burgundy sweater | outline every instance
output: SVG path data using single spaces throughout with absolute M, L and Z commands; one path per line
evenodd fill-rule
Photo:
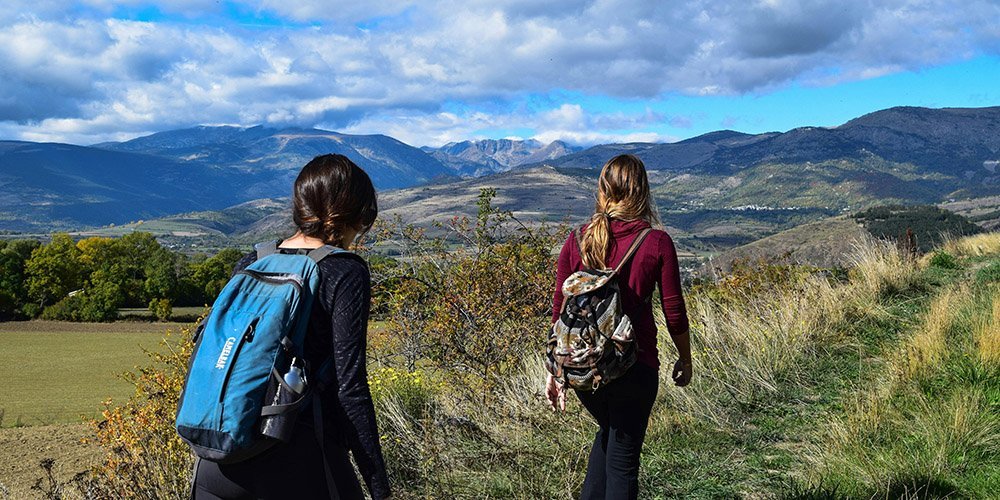
M 653 315 L 651 300 L 655 285 L 659 285 L 662 307 L 669 333 L 675 335 L 686 333 L 689 327 L 681 286 L 678 262 L 675 247 L 669 235 L 661 230 L 653 230 L 647 236 L 629 262 L 621 270 L 619 281 L 623 311 L 631 320 L 638 350 L 638 361 L 659 370 L 659 362 L 656 338 L 657 330 Z M 557 320 L 563 303 L 562 284 L 569 275 L 583 268 L 580 252 L 576 239 L 576 232 L 572 232 L 564 243 L 558 259 L 556 283 L 553 299 L 553 323 Z M 618 264 L 640 231 L 650 226 L 647 222 L 639 220 L 629 221 L 611 220 L 612 244 L 607 260 L 607 266 L 612 269 Z

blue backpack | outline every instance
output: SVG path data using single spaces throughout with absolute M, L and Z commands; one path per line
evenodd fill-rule
M 239 462 L 256 455 L 275 444 L 289 440 L 300 409 L 312 399 L 317 425 L 322 421 L 319 399 L 310 397 L 323 387 L 324 375 L 330 368 L 330 361 L 321 367 L 308 367 L 302 352 L 311 310 L 320 282 L 318 263 L 326 256 L 346 251 L 327 245 L 304 254 L 279 254 L 276 249 L 278 241 L 256 244 L 258 259 L 245 269 L 236 273 L 225 286 L 215 301 L 210 313 L 196 331 L 195 345 L 183 391 L 179 402 L 176 423 L 177 432 L 198 457 L 221 463 Z M 319 425 L 316 432 L 322 446 L 322 429 Z

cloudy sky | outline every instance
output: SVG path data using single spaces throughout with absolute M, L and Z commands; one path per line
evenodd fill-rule
M 781 131 L 804 125 L 834 126 L 861 114 L 891 106 L 972 107 L 1000 105 L 1000 0 L 736 0 L 732 1 L 602 0 L 445 0 L 253 0 L 241 3 L 222 0 L 4 0 L 0 5 L 0 138 L 87 144 L 202 124 L 313 126 L 350 133 L 384 133 L 414 145 L 437 145 L 464 139 L 513 137 L 566 140 L 579 144 L 630 141 L 674 141 L 725 127 L 746 132 Z

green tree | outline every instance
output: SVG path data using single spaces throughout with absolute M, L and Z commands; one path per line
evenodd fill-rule
M 103 270 L 96 270 L 89 278 L 83 289 L 78 292 L 64 298 L 55 304 L 46 308 L 42 314 L 43 319 L 92 322 L 112 321 L 118 317 L 118 311 L 124 300 L 119 283 Z
M 243 257 L 243 253 L 235 249 L 224 249 L 213 256 L 194 266 L 192 276 L 195 286 L 204 293 L 204 298 L 206 303 L 213 301 L 231 276 L 237 262 Z
M 50 242 L 35 249 L 25 264 L 27 292 L 29 297 L 38 307 L 38 312 L 47 305 L 52 304 L 67 296 L 69 292 L 79 289 L 82 285 L 83 275 L 79 258 L 80 252 L 72 238 L 67 233 L 58 233 L 53 236 Z
M 117 318 L 119 308 L 123 305 L 125 298 L 118 281 L 111 275 L 102 270 L 97 270 L 90 276 L 88 285 L 81 294 L 83 298 L 80 312 L 79 321 L 110 321 Z
M 106 275 L 106 280 L 114 281 L 123 295 L 123 305 L 144 306 L 154 299 L 164 299 L 173 300 L 178 292 L 178 256 L 158 243 L 152 234 L 140 232 L 129 234 L 117 239 L 95 237 L 81 240 L 77 245 L 81 252 L 81 261 L 87 274 L 102 270 Z
M 146 298 L 150 300 L 157 299 L 165 299 L 172 300 L 176 295 L 178 288 L 177 255 L 157 244 L 156 248 L 150 249 L 144 264 L 144 277 L 143 290 Z
M 76 245 L 80 252 L 79 260 L 84 270 L 87 275 L 99 269 L 109 269 L 117 258 L 118 246 L 115 239 L 107 237 L 90 237 L 78 241 Z
M 139 307 L 146 306 L 151 298 L 149 291 L 160 291 L 161 285 L 160 278 L 154 279 L 154 283 L 147 286 L 148 276 L 151 261 L 159 259 L 161 252 L 169 252 L 160 245 L 152 234 L 143 232 L 133 232 L 115 240 L 116 248 L 113 269 L 114 274 L 120 281 L 125 297 L 125 304 L 132 307 Z
M 10 320 L 21 316 L 27 299 L 27 291 L 25 281 L 25 264 L 34 249 L 41 244 L 34 240 L 16 240 L 11 242 L 0 241 L 0 320 Z

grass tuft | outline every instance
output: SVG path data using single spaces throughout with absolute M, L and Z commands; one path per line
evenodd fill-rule
M 851 270 L 855 282 L 856 299 L 862 303 L 873 304 L 878 303 L 880 298 L 907 288 L 912 285 L 915 277 L 914 266 L 893 242 L 868 238 L 861 240 L 854 245 L 850 261 L 852 265 Z
M 944 251 L 956 256 L 963 257 L 977 257 L 991 255 L 1000 255 L 1000 233 L 995 232 L 965 237 L 960 239 L 947 241 L 943 247 Z
M 967 289 L 948 289 L 931 302 L 922 327 L 907 343 L 902 354 L 896 364 L 898 373 L 903 377 L 909 378 L 932 367 L 936 367 L 944 358 L 946 349 L 946 338 L 955 320 L 955 310 L 968 300 L 969 293 Z
M 977 354 L 983 363 L 993 365 L 1000 365 L 1000 292 L 996 292 L 992 298 L 992 306 L 988 315 L 983 315 L 982 319 L 975 324 L 975 340 L 977 348 Z

